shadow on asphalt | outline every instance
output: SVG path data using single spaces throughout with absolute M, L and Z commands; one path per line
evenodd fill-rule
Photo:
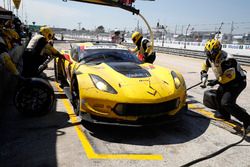
M 81 124 L 81 122 L 75 123 L 69 123 L 69 116 L 67 113 L 55 110 L 44 116 L 38 117 L 25 117 L 19 114 L 13 105 L 9 105 L 4 108 L 1 108 L 0 127 L 0 161 L 1 167 L 31 166 L 48 167 L 57 167 L 57 154 L 56 149 L 57 137 L 62 136 L 66 134 L 64 128 L 75 126 Z
M 64 126 L 69 126 L 68 123 L 69 117 L 66 113 L 53 111 L 46 115 L 45 116 L 28 118 L 21 115 L 16 110 L 14 106 L 6 106 L 3 110 L 0 122 L 0 131 L 1 135 L 0 140 L 0 162 L 1 166 L 52 166 L 57 167 L 56 150 L 56 140 L 58 135 L 64 135 L 64 131 L 58 130 Z
M 182 119 L 174 124 L 167 124 L 159 126 L 141 127 L 137 128 L 133 127 L 125 127 L 102 125 L 96 125 L 89 123 L 83 121 L 83 126 L 88 130 L 90 135 L 99 139 L 110 142 L 117 143 L 122 143 L 127 144 L 149 146 L 154 145 L 158 145 L 177 144 L 184 143 L 194 139 L 202 135 L 206 130 L 210 124 L 210 120 L 203 116 L 197 113 L 193 112 L 189 110 L 182 115 Z M 187 97 L 194 103 L 200 103 L 196 101 L 193 101 L 192 96 Z
M 117 143 L 148 146 L 157 145 L 178 144 L 187 142 L 199 137 L 200 136 L 205 133 L 211 121 L 210 119 L 198 113 L 188 110 L 183 116 L 181 121 L 174 124 L 167 124 L 159 126 L 143 127 L 136 128 L 134 127 L 127 127 L 103 125 L 97 125 L 82 121 L 82 125 L 88 130 L 89 135 L 108 142 Z M 193 96 L 188 95 L 188 104 L 202 104 L 199 102 L 194 100 Z M 245 141 L 249 142 L 250 138 L 248 136 Z
M 192 116 L 184 114 L 182 120 L 181 120 L 175 124 L 167 124 L 159 126 L 141 127 L 137 128 L 133 127 L 122 127 L 116 126 L 100 125 L 96 125 L 89 123 L 83 121 L 83 126 L 88 130 L 90 135 L 99 139 L 110 142 L 137 145 L 149 146 L 156 145 L 160 145 L 175 144 L 184 143 L 194 139 L 198 137 L 204 133 L 210 124 L 210 120 L 205 118 L 198 114 L 192 112 Z
M 81 125 L 88 129 L 88 135 L 106 141 L 114 143 L 122 143 L 134 145 L 141 145 L 145 146 L 160 145 L 177 144 L 184 143 L 199 137 L 204 134 L 210 124 L 210 120 L 205 118 L 198 114 L 188 111 L 188 114 L 183 115 L 183 119 L 179 122 L 175 124 L 168 124 L 160 126 L 156 126 L 137 128 L 112 126 L 108 126 L 88 124 L 85 122 L 69 123 L 69 116 L 67 113 L 55 110 L 44 116 L 40 117 L 27 118 L 22 116 L 18 113 L 13 105 L 8 105 L 1 109 L 0 126 L 0 162 L 1 166 L 30 166 L 53 167 L 58 166 L 57 161 L 57 156 L 56 147 L 57 137 L 65 135 L 64 128 Z M 59 90 L 56 94 L 56 99 L 67 98 Z
M 56 149 L 57 137 L 65 135 L 64 128 L 81 124 L 79 123 L 73 124 L 69 122 L 69 115 L 62 111 L 56 111 L 57 100 L 55 101 L 54 106 L 52 111 L 46 115 L 38 117 L 27 117 L 23 116 L 18 112 L 13 104 L 12 97 L 14 92 L 10 90 L 10 94 L 5 105 L 2 105 L 0 109 L 0 167 L 32 166 L 49 167 L 57 167 L 57 154 Z M 60 91 L 56 92 L 56 99 L 67 98 Z

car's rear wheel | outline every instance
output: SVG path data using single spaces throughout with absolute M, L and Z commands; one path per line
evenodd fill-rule
M 80 113 L 80 100 L 78 87 L 78 83 L 76 78 L 73 78 L 71 84 L 72 88 L 71 86 L 72 99 L 72 103 L 74 110 L 75 113 L 78 117 Z
M 38 78 L 31 78 L 20 86 L 14 97 L 14 103 L 18 111 L 22 114 L 28 116 L 41 116 L 46 114 L 52 111 L 54 106 L 55 98 L 54 92 L 52 87 L 45 80 Z

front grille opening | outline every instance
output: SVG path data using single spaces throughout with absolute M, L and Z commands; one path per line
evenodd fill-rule
M 167 113 L 175 109 L 179 106 L 180 101 L 177 97 L 177 99 L 175 99 L 165 102 L 153 104 L 129 104 L 123 103 L 117 104 L 113 110 L 117 115 L 122 116 L 150 116 L 162 114 Z

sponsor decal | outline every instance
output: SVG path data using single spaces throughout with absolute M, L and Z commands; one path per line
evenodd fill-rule
M 80 51 L 84 51 L 85 47 L 86 46 L 80 46 Z
M 142 67 L 146 70 L 151 70 L 156 68 L 152 65 L 150 65 Z

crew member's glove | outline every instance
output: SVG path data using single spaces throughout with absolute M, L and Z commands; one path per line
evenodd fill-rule
M 214 86 L 219 83 L 218 80 L 209 80 L 207 85 L 210 86 Z
M 71 64 L 74 62 L 72 62 L 69 55 L 67 54 L 61 54 L 60 53 L 59 58 L 61 58 L 68 61 L 70 65 Z
M 138 54 L 138 59 L 144 62 L 145 57 L 144 56 L 143 54 Z
M 201 80 L 202 82 L 205 77 L 207 80 L 208 76 L 207 72 L 202 72 L 204 71 L 200 72 L 201 76 Z
M 202 82 L 200 86 L 202 88 L 206 88 L 206 84 L 208 76 L 209 75 L 205 72 L 201 72 L 201 82 Z

